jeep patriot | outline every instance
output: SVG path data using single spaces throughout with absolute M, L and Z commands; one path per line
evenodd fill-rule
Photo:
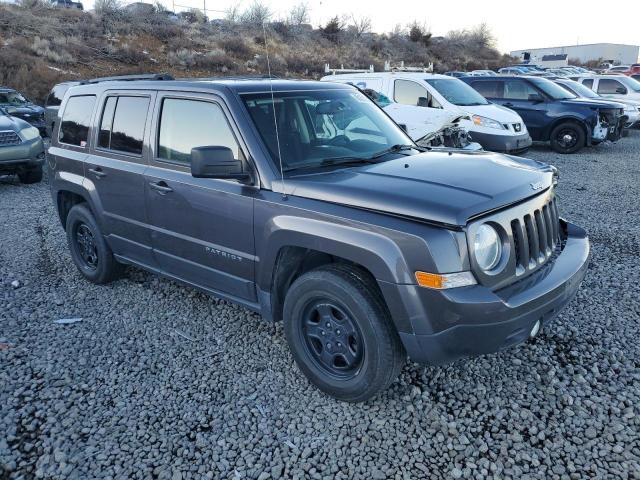
M 376 105 L 351 85 L 309 81 L 251 79 L 100 81 L 68 88 L 60 107 L 47 160 L 52 195 L 77 269 L 92 283 L 105 283 L 117 278 L 124 264 L 134 265 L 243 305 L 272 321 L 283 321 L 285 335 L 299 369 L 321 390 L 344 401 L 365 401 L 392 383 L 408 357 L 418 363 L 437 364 L 505 349 L 537 335 L 575 294 L 587 270 L 590 246 L 584 230 L 560 218 L 555 189 L 558 178 L 555 168 L 536 161 L 488 152 L 424 151 Z

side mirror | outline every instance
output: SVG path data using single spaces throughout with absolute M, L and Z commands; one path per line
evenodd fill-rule
M 616 93 L 619 94 L 626 95 L 628 93 L 626 88 L 624 87 L 617 87 L 616 89 Z
M 528 96 L 528 100 L 535 103 L 540 103 L 544 102 L 544 98 L 540 94 L 536 93 L 532 94 L 529 94 Z
M 407 131 L 407 125 L 405 124 L 398 124 L 398 127 L 406 133 L 407 133 L 408 129 Z
M 250 178 L 250 174 L 242 170 L 242 162 L 234 158 L 232 150 L 227 147 L 219 146 L 202 146 L 191 149 L 191 173 L 194 178 L 208 178 L 231 179 L 245 180 Z
M 427 107 L 429 106 L 429 102 L 427 97 L 426 97 L 420 96 L 422 97 L 418 97 L 418 99 L 417 106 L 422 107 Z

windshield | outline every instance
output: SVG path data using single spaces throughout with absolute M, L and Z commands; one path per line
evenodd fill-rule
M 530 78 L 530 80 L 533 84 L 554 100 L 560 100 L 573 99 L 578 97 L 559 85 L 547 79 L 538 77 Z
M 28 100 L 19 93 L 14 91 L 6 91 L 4 92 L 0 92 L 0 104 L 17 105 L 23 105 L 29 103 Z
M 624 76 L 619 76 L 621 77 L 616 77 L 616 80 L 618 80 L 622 82 L 625 86 L 632 90 L 636 92 L 640 92 L 640 82 L 632 78 Z
M 351 161 L 355 163 L 369 161 L 373 157 L 395 147 L 414 144 L 411 140 L 385 113 L 363 94 L 355 90 L 340 89 L 336 90 L 316 90 L 293 92 L 275 92 L 273 104 L 270 92 L 242 95 L 241 97 L 274 162 L 278 165 L 278 150 L 284 171 L 306 168 L 326 168 Z M 278 137 L 274 120 L 274 109 L 277 120 Z
M 453 79 L 425 79 L 428 84 L 429 84 L 449 102 L 455 105 L 464 106 L 485 105 L 490 103 L 486 99 L 475 90 L 461 80 Z
M 566 89 L 566 90 L 579 96 L 585 98 L 599 98 L 599 95 L 589 88 L 580 83 L 576 82 L 566 84 L 564 83 L 559 83 L 559 85 Z

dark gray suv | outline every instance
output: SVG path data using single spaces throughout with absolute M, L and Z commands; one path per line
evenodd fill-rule
M 344 401 L 364 401 L 391 384 L 408 357 L 417 362 L 438 364 L 464 357 L 498 351 L 537 335 L 575 294 L 588 268 L 589 244 L 584 230 L 560 218 L 555 193 L 556 169 L 536 161 L 485 152 L 422 151 L 380 108 L 352 86 L 321 82 L 253 79 L 197 80 L 106 82 L 71 87 L 64 96 L 48 154 L 48 167 L 53 199 L 66 232 L 73 260 L 84 277 L 101 284 L 117 278 L 124 264 L 135 265 L 240 304 L 273 321 L 281 321 L 294 358 L 305 375 L 322 390 Z

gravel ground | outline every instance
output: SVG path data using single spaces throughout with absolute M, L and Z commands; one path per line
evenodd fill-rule
M 0 181 L 0 479 L 27 478 L 233 478 L 340 478 L 344 479 L 425 478 L 640 478 L 640 349 L 638 345 L 640 248 L 640 130 L 614 145 L 603 145 L 572 156 L 561 156 L 536 146 L 528 155 L 557 165 L 561 173 L 559 192 L 563 214 L 589 230 L 593 247 L 592 267 L 577 297 L 539 339 L 515 349 L 438 368 L 408 365 L 395 385 L 371 402 L 356 405 L 339 403 L 313 389 L 293 364 L 280 326 L 267 323 L 249 311 L 131 268 L 124 279 L 107 286 L 93 286 L 82 279 L 72 264 L 63 233 L 53 209 L 46 183 L 24 187 L 8 176 Z M 57 319 L 82 317 L 75 324 L 55 324 Z

